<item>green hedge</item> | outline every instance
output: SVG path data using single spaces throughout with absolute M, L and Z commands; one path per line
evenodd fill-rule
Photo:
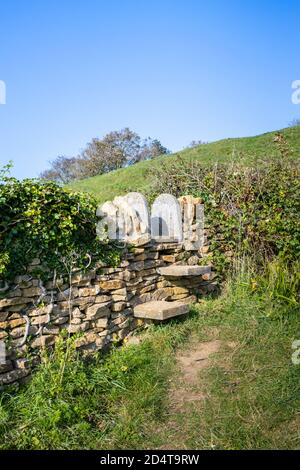
M 97 203 L 90 195 L 65 190 L 55 183 L 31 179 L 20 181 L 7 175 L 10 166 L 6 166 L 0 173 L 0 280 L 12 279 L 17 274 L 25 273 L 28 265 L 33 259 L 38 257 L 47 268 L 63 273 L 74 267 L 83 268 L 88 265 L 91 261 L 102 260 L 112 263 L 118 258 L 118 252 L 112 244 L 106 244 L 97 239 L 96 232 L 96 225 L 97 221 L 96 212 Z
M 170 164 L 166 163 L 162 168 L 156 171 L 156 178 L 150 192 L 150 199 L 163 192 L 171 193 L 177 197 L 186 194 L 190 194 L 201 198 L 205 205 L 205 214 L 206 224 L 209 228 L 209 235 L 214 262 L 220 272 L 224 271 L 230 262 L 229 252 L 235 256 L 245 254 L 253 256 L 258 260 L 279 256 L 289 263 L 300 258 L 300 178 L 300 170 L 299 163 L 283 157 L 275 160 L 258 161 L 250 167 L 246 166 L 239 160 L 229 164 L 217 164 L 209 165 L 193 160 L 186 161 L 179 157 L 175 163 Z

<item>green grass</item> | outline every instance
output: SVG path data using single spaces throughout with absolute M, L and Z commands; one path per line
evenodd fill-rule
M 300 337 L 300 309 L 295 305 L 286 306 L 274 300 L 271 313 L 270 297 L 262 294 L 259 284 L 265 282 L 259 276 L 253 281 L 254 273 L 246 269 L 228 283 L 223 293 L 218 299 L 207 299 L 193 309 L 189 317 L 159 326 L 151 326 L 140 345 L 126 346 L 88 364 L 76 359 L 71 344 L 66 358 L 63 338 L 58 345 L 54 356 L 46 357 L 30 383 L 17 392 L 6 390 L 1 394 L 0 421 L 0 449 L 142 449 L 156 448 L 221 449 L 300 449 L 300 367 L 292 363 L 292 342 Z M 200 371 L 194 392 L 205 392 L 206 399 L 185 404 L 180 411 L 172 406 L 172 389 L 182 386 L 176 358 L 177 353 L 188 350 L 196 344 L 211 339 L 221 340 L 222 346 L 219 352 L 213 355 L 209 367 Z
M 202 161 L 203 163 L 226 162 L 238 160 L 243 160 L 246 164 L 254 159 L 267 158 L 271 158 L 278 153 L 273 141 L 276 132 L 272 132 L 261 135 L 252 137 L 227 139 L 211 143 L 198 146 L 192 149 L 187 149 L 169 156 L 164 156 L 151 161 L 142 162 L 127 168 L 73 183 L 69 185 L 72 189 L 92 193 L 101 203 L 112 199 L 116 196 L 132 191 L 136 191 L 147 192 L 152 184 L 153 178 L 153 170 L 158 167 L 164 162 L 172 162 L 179 155 L 185 159 L 194 159 Z M 281 131 L 287 141 L 292 152 L 293 158 L 299 158 L 300 154 L 300 126 L 287 128 Z

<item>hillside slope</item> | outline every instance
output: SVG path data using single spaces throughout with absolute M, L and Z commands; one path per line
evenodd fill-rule
M 97 176 L 70 184 L 68 187 L 81 191 L 92 193 L 101 203 L 112 199 L 116 196 L 132 191 L 138 191 L 145 192 L 150 186 L 153 180 L 153 175 L 151 170 L 157 168 L 164 162 L 171 162 L 179 155 L 185 159 L 195 159 L 203 161 L 204 163 L 219 162 L 224 162 L 243 159 L 245 162 L 249 161 L 253 158 L 271 158 L 279 152 L 274 143 L 275 131 L 257 136 L 242 138 L 232 138 L 198 146 L 191 149 L 189 148 L 171 155 L 160 157 L 154 160 L 142 162 L 127 168 L 114 171 L 104 175 Z M 290 148 L 292 158 L 300 158 L 300 126 L 283 129 L 280 131 L 284 136 Z

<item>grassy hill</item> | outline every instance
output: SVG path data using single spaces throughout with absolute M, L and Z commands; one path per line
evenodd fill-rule
M 153 177 L 151 170 L 160 166 L 162 162 L 174 160 L 179 155 L 185 159 L 195 159 L 203 161 L 204 163 L 219 162 L 223 162 L 243 159 L 246 163 L 250 161 L 254 158 L 270 158 L 279 153 L 274 144 L 275 131 L 257 136 L 242 138 L 230 138 L 207 144 L 200 145 L 191 149 L 189 148 L 169 156 L 163 156 L 151 161 L 142 162 L 127 168 L 114 171 L 104 175 L 101 175 L 70 184 L 70 187 L 77 190 L 92 193 L 101 203 L 112 199 L 116 196 L 132 191 L 138 191 L 145 192 L 151 184 Z M 283 129 L 280 131 L 284 136 L 292 152 L 292 158 L 300 158 L 300 126 Z

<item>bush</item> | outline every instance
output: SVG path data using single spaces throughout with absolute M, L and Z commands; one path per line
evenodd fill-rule
M 63 189 L 55 183 L 31 179 L 20 181 L 4 174 L 10 169 L 8 165 L 0 174 L 0 279 L 10 279 L 25 272 L 28 265 L 34 258 L 38 257 L 44 265 L 53 270 L 60 272 L 66 272 L 66 266 L 82 268 L 94 260 L 106 260 L 113 263 L 117 255 L 115 248 L 110 244 L 106 244 L 97 239 L 96 232 L 96 225 L 97 221 L 96 212 L 97 203 L 91 196 Z
M 223 272 L 230 262 L 229 251 L 236 256 L 246 255 L 254 256 L 258 262 L 278 255 L 289 264 L 300 257 L 300 229 L 299 212 L 300 206 L 299 163 L 290 161 L 286 158 L 275 159 L 264 162 L 257 162 L 249 168 L 241 163 L 205 165 L 198 161 L 191 160 L 187 161 L 179 157 L 175 163 L 166 163 L 160 168 L 156 170 L 156 178 L 151 190 L 151 198 L 163 192 L 168 192 L 178 197 L 184 194 L 190 194 L 201 198 L 205 206 L 205 216 L 210 238 L 214 264 L 220 272 Z M 285 147 L 282 153 L 286 154 Z

